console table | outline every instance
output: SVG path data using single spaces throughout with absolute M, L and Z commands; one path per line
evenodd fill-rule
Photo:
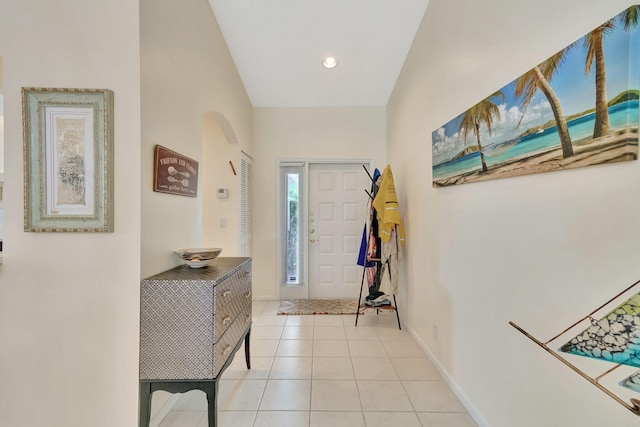
M 163 390 L 173 393 L 183 393 L 197 388 L 207 394 L 209 427 L 216 427 L 216 396 L 220 374 L 231 364 L 233 357 L 244 341 L 246 366 L 250 370 L 251 292 L 251 258 L 218 257 L 207 267 L 195 269 L 182 265 L 143 280 L 141 284 L 140 361 L 140 427 L 148 427 L 150 420 L 151 398 L 154 391 Z

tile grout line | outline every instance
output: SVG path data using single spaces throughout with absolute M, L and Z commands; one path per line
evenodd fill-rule
M 355 384 L 358 395 L 358 399 L 360 406 L 360 413 L 364 424 L 366 427 L 366 421 L 362 399 L 358 382 L 353 361 L 353 355 L 351 350 L 351 346 L 349 344 L 349 340 L 347 340 L 347 348 L 349 353 L 349 357 L 352 371 L 353 371 L 354 379 Z M 346 329 L 345 331 L 345 337 L 346 335 Z

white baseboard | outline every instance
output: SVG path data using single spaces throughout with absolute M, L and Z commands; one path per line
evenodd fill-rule
M 479 427 L 490 427 L 489 423 L 484 418 L 472 402 L 468 398 L 462 389 L 455 382 L 430 350 L 426 344 L 416 333 L 411 327 L 406 327 L 407 330 L 417 343 L 427 355 L 427 356 L 439 372 L 440 374 L 463 405 Z

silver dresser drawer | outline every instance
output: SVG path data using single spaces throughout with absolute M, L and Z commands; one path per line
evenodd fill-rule
M 220 370 L 236 345 L 241 338 L 251 322 L 251 313 L 252 309 L 251 304 L 247 304 L 241 313 L 237 317 L 236 319 L 221 337 L 214 347 L 214 376 L 217 376 Z
M 241 267 L 238 272 L 234 274 L 214 288 L 214 322 L 213 341 L 217 342 L 238 315 L 251 300 L 252 295 L 251 288 L 251 263 Z
M 240 338 L 249 326 L 251 319 L 251 258 L 216 258 L 207 268 L 193 269 L 183 265 L 143 280 L 141 284 L 140 380 L 177 380 L 214 379 Z

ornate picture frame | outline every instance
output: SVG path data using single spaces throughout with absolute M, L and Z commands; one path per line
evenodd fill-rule
M 113 155 L 113 91 L 105 89 L 81 89 L 22 87 L 24 168 L 24 230 L 30 232 L 114 232 L 113 182 L 114 178 Z

